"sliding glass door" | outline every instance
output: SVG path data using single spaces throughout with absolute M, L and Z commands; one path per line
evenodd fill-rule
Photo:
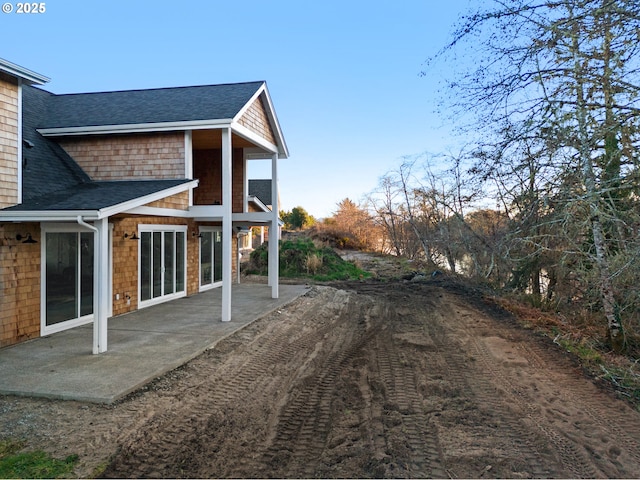
M 222 234 L 219 228 L 211 227 L 201 227 L 200 236 L 200 289 L 202 290 L 220 285 L 222 281 Z
M 45 265 L 44 280 L 45 311 L 44 326 L 48 332 L 61 330 L 73 326 L 66 322 L 79 320 L 92 314 L 94 289 L 93 281 L 94 263 L 94 236 L 92 232 L 77 232 L 45 232 L 44 237 Z
M 140 308 L 181 296 L 186 295 L 186 226 L 144 226 L 140 227 L 140 263 L 139 267 L 140 279 L 139 283 L 140 289 Z

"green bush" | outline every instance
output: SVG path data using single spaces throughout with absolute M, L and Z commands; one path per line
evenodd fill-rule
M 355 279 L 369 277 L 370 274 L 360 269 L 354 264 L 344 260 L 330 247 L 318 247 L 311 239 L 305 238 L 280 242 L 279 249 L 279 272 L 281 277 L 296 278 L 296 277 L 311 278 L 320 281 Z M 253 274 L 266 275 L 268 271 L 268 246 L 266 242 L 251 253 L 250 260 L 245 270 L 248 273 Z

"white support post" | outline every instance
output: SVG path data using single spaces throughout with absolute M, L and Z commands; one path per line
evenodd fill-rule
M 248 166 L 249 162 L 246 149 L 243 149 L 243 210 L 241 210 L 245 213 L 249 211 L 248 203 L 249 191 Z
M 18 135 L 17 152 L 17 195 L 16 204 L 22 204 L 23 200 L 23 138 L 22 129 L 23 120 L 22 122 L 23 114 L 23 104 L 22 97 L 23 91 L 22 84 L 23 86 L 22 78 L 18 78 L 18 103 L 17 107 L 18 111 L 17 124 L 17 131 Z
M 276 300 L 279 296 L 279 246 L 278 223 L 279 206 L 278 201 L 278 176 L 277 163 L 278 157 L 275 153 L 272 157 L 272 182 L 271 189 L 272 197 L 271 201 L 272 207 L 272 217 L 269 228 L 268 277 L 268 281 L 272 291 L 272 298 Z
M 193 179 L 193 159 L 192 136 L 192 130 L 187 130 L 184 137 L 185 143 L 185 151 L 184 155 L 185 165 L 185 179 Z M 193 206 L 193 190 L 191 187 L 189 190 L 189 207 Z
M 222 321 L 226 322 L 231 320 L 231 308 L 232 268 L 232 244 L 233 240 L 232 223 L 232 155 L 231 132 L 230 128 L 225 128 L 222 132 L 222 205 L 223 209 L 222 228 Z
M 109 277 L 109 231 L 108 218 L 95 221 L 94 234 L 94 303 L 93 344 L 93 354 L 103 353 L 107 351 L 108 341 L 108 316 L 110 296 L 109 295 L 110 290 L 108 285 Z

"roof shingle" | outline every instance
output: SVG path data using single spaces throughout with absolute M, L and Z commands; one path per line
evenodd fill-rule
M 62 211 L 85 210 L 99 210 L 120 204 L 190 182 L 190 179 L 177 179 L 175 180 L 149 180 L 127 181 L 105 181 L 77 184 L 58 191 L 37 197 L 33 197 L 21 204 L 4 209 L 3 211 Z
M 48 112 L 37 127 L 41 128 L 59 128 L 157 123 L 208 120 L 231 119 L 241 110 L 264 83 L 263 81 L 243 83 L 139 90 L 76 94 L 54 95 L 50 96 Z

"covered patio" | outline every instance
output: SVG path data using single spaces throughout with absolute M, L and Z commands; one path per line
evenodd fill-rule
M 154 379 L 194 358 L 236 331 L 293 301 L 308 291 L 308 287 L 301 285 L 280 285 L 279 297 L 274 299 L 270 285 L 233 285 L 233 298 L 231 306 L 232 322 L 221 322 L 222 292 L 219 288 L 108 319 L 109 351 L 99 355 L 92 355 L 93 328 L 91 324 L 57 333 L 0 350 L 0 394 L 40 397 L 111 404 Z

